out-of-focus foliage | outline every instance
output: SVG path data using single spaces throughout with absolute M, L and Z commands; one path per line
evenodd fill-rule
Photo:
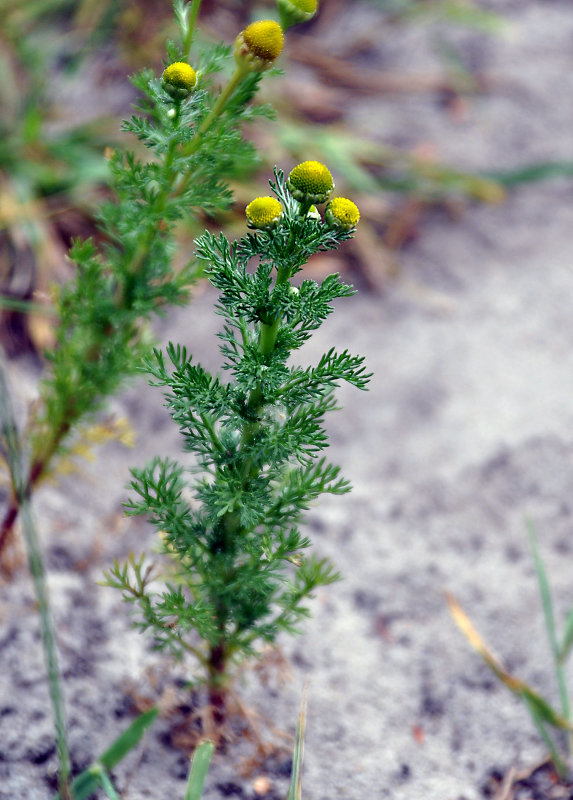
M 0 310 L 4 308 L 1 332 L 4 345 L 9 354 L 29 344 L 41 349 L 52 342 L 50 330 L 43 313 L 22 317 L 18 312 L 32 299 L 45 303 L 48 288 L 55 275 L 61 275 L 65 252 L 72 236 L 90 233 L 90 220 L 97 189 L 109 181 L 108 167 L 103 157 L 105 131 L 97 121 L 100 111 L 92 108 L 88 114 L 67 114 L 61 89 L 74 73 L 78 74 L 92 50 L 112 34 L 120 0 L 71 2 L 63 0 L 21 3 L 14 0 L 1 0 L 0 63 L 0 105 L 2 112 L 0 119 Z

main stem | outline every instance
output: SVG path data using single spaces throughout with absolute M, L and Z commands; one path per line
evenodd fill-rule
M 210 648 L 208 662 L 208 688 L 212 722 L 216 729 L 226 721 L 227 710 L 227 674 L 228 662 L 231 654 L 226 639 L 225 629 L 229 611 L 216 599 L 219 638 Z M 260 353 L 266 358 L 270 356 L 274 350 L 282 316 L 278 315 L 271 321 L 267 323 L 262 322 L 259 329 L 258 346 Z M 236 512 L 227 512 L 221 520 L 222 549 L 228 553 L 230 548 L 230 539 L 241 535 L 241 529 Z M 250 417 L 257 416 L 265 399 L 263 389 L 259 382 L 250 393 L 247 404 Z M 262 423 L 257 419 L 245 423 L 241 440 L 241 447 L 249 448 L 253 443 Z M 246 456 L 241 466 L 242 477 L 245 485 L 255 477 L 256 469 L 251 456 Z M 278 270 L 275 287 L 289 282 L 290 270 Z M 233 567 L 224 577 L 227 584 L 232 578 Z
M 226 720 L 227 712 L 227 695 L 228 689 L 226 684 L 227 662 L 227 654 L 224 640 L 220 642 L 211 648 L 209 656 L 208 667 L 209 691 L 209 703 L 211 711 L 211 717 L 214 733 L 223 725 Z

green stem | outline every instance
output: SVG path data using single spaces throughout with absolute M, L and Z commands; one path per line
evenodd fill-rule
M 266 323 L 261 323 L 259 334 L 258 345 L 259 350 L 264 357 L 268 357 L 273 352 L 276 342 L 281 320 L 279 315 L 272 322 Z M 251 391 L 247 404 L 250 410 L 256 411 L 260 405 L 263 399 L 263 391 L 260 383 Z M 275 287 L 288 283 L 290 276 L 290 269 L 278 269 Z
M 182 150 L 184 156 L 188 157 L 196 153 L 202 144 L 203 138 L 217 117 L 222 114 L 228 101 L 241 81 L 249 72 L 238 65 L 235 71 L 227 84 L 218 97 L 211 111 L 198 128 L 193 138 Z M 173 194 L 174 198 L 181 196 L 187 188 L 192 178 L 191 173 L 187 173 L 187 175 L 181 179 Z
M 227 691 L 225 683 L 228 662 L 230 657 L 229 646 L 226 641 L 225 628 L 229 613 L 229 609 L 219 601 L 214 602 L 218 607 L 217 616 L 220 635 L 217 643 L 211 645 L 208 667 L 208 683 L 214 723 L 218 725 L 224 721 Z M 275 348 L 277 335 L 280 327 L 281 319 L 280 315 L 268 323 L 261 323 L 259 333 L 258 346 L 262 356 L 269 357 Z M 237 511 L 229 511 L 221 519 L 222 546 L 223 552 L 229 552 L 232 540 L 246 532 L 241 526 Z M 252 389 L 247 402 L 247 406 L 252 416 L 256 416 L 264 399 L 264 393 L 260 383 Z M 241 440 L 241 447 L 249 447 L 253 442 L 262 423 L 257 420 L 245 423 Z M 254 477 L 255 469 L 252 457 L 249 455 L 244 458 L 240 467 L 242 477 L 245 483 Z M 278 269 L 275 287 L 289 282 L 290 269 Z M 224 582 L 227 586 L 233 577 L 234 568 L 225 567 Z
M 10 311 L 16 311 L 22 313 L 36 314 L 46 316 L 56 316 L 56 312 L 54 308 L 50 306 L 46 306 L 26 300 L 22 300 L 5 295 L 0 295 L 0 309 L 4 309 Z
M 214 427 L 213 422 L 211 418 L 205 414 L 200 414 L 200 418 L 208 432 L 212 443 L 215 450 L 222 451 L 223 447 Z
M 202 0 L 193 0 L 189 14 L 187 31 L 183 43 L 183 56 L 184 60 L 188 61 L 197 19 L 199 12 Z
M 169 179 L 176 149 L 176 143 L 173 139 L 169 145 L 165 158 L 163 166 L 163 172 L 167 179 L 166 184 L 163 189 L 154 199 L 154 210 L 160 214 L 165 210 L 168 198 L 172 191 L 175 180 L 175 175 Z M 129 266 L 128 273 L 134 276 L 141 267 L 150 249 L 154 239 L 157 234 L 157 227 L 154 225 L 148 228 L 146 232 L 139 240 Z M 175 115 L 173 118 L 173 127 L 176 128 L 179 122 L 181 111 L 181 101 L 175 102 Z
M 224 110 L 227 103 L 240 83 L 248 72 L 243 66 L 237 65 L 235 71 L 219 95 L 213 107 L 209 113 L 198 128 L 194 137 L 183 150 L 184 155 L 188 156 L 194 154 L 199 148 L 203 138 L 216 118 L 219 117 Z
M 298 214 L 299 217 L 303 218 L 307 216 L 310 209 L 314 204 L 310 201 L 303 202 L 299 201 L 299 205 Z
M 179 639 L 180 643 L 184 649 L 195 657 L 203 667 L 207 667 L 208 663 L 207 659 L 203 653 L 196 648 L 191 645 L 183 639 Z

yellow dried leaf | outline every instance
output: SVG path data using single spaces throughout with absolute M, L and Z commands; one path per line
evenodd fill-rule
M 449 608 L 454 620 L 471 645 L 500 679 L 505 684 L 513 691 L 519 693 L 525 688 L 525 684 L 521 681 L 508 673 L 482 639 L 465 613 L 452 595 L 446 591 L 446 598 Z

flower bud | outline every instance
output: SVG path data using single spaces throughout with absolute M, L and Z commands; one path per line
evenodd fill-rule
M 281 204 L 276 198 L 269 196 L 255 198 L 245 209 L 248 226 L 255 229 L 268 229 L 274 227 L 278 222 L 282 216 L 283 212 Z
M 320 221 L 321 217 L 320 213 L 315 205 L 311 205 L 309 209 L 307 214 L 307 218 L 317 220 L 315 221 Z
M 360 214 L 357 205 L 347 198 L 338 197 L 331 200 L 326 207 L 325 212 L 325 221 L 330 228 L 336 228 L 347 231 L 355 228 L 360 218 Z
M 330 172 L 326 166 L 316 161 L 306 161 L 292 168 L 287 180 L 287 187 L 295 199 L 304 204 L 318 204 L 326 202 L 334 187 L 334 181 Z
M 293 25 L 305 22 L 309 20 L 316 15 L 318 8 L 318 0 L 277 0 L 277 6 L 283 28 L 286 29 Z
M 195 71 L 190 65 L 185 62 L 176 62 L 165 68 L 162 77 L 162 85 L 165 91 L 169 93 L 174 100 L 183 100 L 195 89 L 197 82 L 197 76 Z
M 237 64 L 251 71 L 261 72 L 270 68 L 282 52 L 284 40 L 283 30 L 277 22 L 270 20 L 261 20 L 248 25 L 236 38 L 234 52 Z

